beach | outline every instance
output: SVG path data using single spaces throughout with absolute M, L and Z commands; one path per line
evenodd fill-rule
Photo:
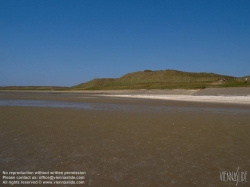
M 250 116 L 249 93 L 247 88 L 235 93 L 235 89 L 214 91 L 208 90 L 178 90 L 152 91 L 148 90 L 130 91 L 120 91 L 114 92 L 108 91 L 70 92 L 72 93 L 54 92 L 0 92 L 0 147 L 1 151 L 0 158 L 0 171 L 42 171 L 79 171 L 86 172 L 85 185 L 72 185 L 76 186 L 107 186 L 111 187 L 122 186 L 133 186 L 137 187 L 152 186 L 232 186 L 236 185 L 236 181 L 222 181 L 219 174 L 224 171 L 250 171 L 250 135 Z M 179 98 L 200 98 L 199 102 L 181 99 Z M 249 182 L 238 182 L 237 186 L 248 186 Z M 235 97 L 241 97 L 245 99 L 234 101 Z M 210 101 L 205 101 L 202 97 L 209 97 Z M 219 97 L 226 98 L 223 103 Z

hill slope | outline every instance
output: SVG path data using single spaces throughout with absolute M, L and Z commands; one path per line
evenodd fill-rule
M 215 81 L 222 78 L 233 78 L 229 76 L 219 75 L 211 73 L 194 73 L 178 71 L 174 70 L 156 71 L 144 70 L 146 71 L 141 71 L 127 74 L 116 80 L 117 83 L 137 83 L 135 84 L 142 83 L 146 83 L 165 82 L 169 82 L 173 83 L 182 82 L 198 82 L 211 81 Z
M 97 78 L 95 79 L 94 79 L 88 82 L 79 84 L 75 86 L 71 87 L 73 88 L 77 88 L 75 89 L 79 88 L 90 89 L 94 87 L 96 88 L 97 87 L 103 87 L 111 85 L 116 79 L 112 78 L 105 78 L 99 79 L 101 78 Z
M 210 87 L 219 87 L 242 86 L 246 86 L 241 79 L 237 79 L 231 76 L 215 74 L 213 73 L 206 73 L 202 72 L 202 73 L 185 72 L 173 70 L 161 70 L 157 71 L 145 70 L 144 71 L 140 71 L 127 74 L 119 78 L 115 79 L 110 78 L 100 79 L 95 79 L 91 81 L 74 86 L 73 89 L 155 89 L 178 88 L 185 88 L 190 89 Z

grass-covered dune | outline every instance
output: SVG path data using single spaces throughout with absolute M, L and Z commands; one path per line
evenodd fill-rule
M 244 78 L 237 78 L 230 76 L 211 73 L 207 73 L 203 72 L 199 73 L 178 71 L 176 70 L 161 70 L 157 71 L 145 70 L 144 71 L 140 71 L 127 74 L 119 78 L 115 79 L 111 78 L 95 79 L 85 83 L 82 83 L 72 87 L 72 89 L 80 90 L 84 90 L 113 89 L 168 89 L 175 88 L 194 89 L 210 87 L 235 87 L 250 86 L 244 83 Z
M 79 84 L 71 88 L 90 88 L 97 87 L 95 88 L 100 87 L 105 87 L 113 85 L 113 83 L 114 83 L 116 79 L 112 78 L 98 78 L 94 79 L 88 82 Z
M 63 91 L 78 90 L 111 90 L 134 89 L 198 89 L 212 87 L 250 87 L 250 76 L 239 77 L 238 78 L 226 75 L 221 75 L 213 73 L 199 72 L 201 73 L 191 72 L 186 72 L 174 70 L 161 70 L 153 71 L 149 70 L 140 71 L 129 73 L 119 78 L 104 78 L 94 79 L 88 82 L 82 83 L 75 86 L 70 87 L 50 86 L 9 86 L 1 87 L 0 85 L 0 90 L 45 90 Z M 248 77 L 248 83 L 244 83 L 244 78 Z

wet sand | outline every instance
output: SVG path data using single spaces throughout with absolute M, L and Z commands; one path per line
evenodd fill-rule
M 235 186 L 236 182 L 224 182 L 220 180 L 220 171 L 236 171 L 239 166 L 239 171 L 250 171 L 250 165 L 250 123 L 250 105 L 168 101 L 122 98 L 113 98 L 92 94 L 11 93 L 6 94 L 0 93 L 0 100 L 38 100 L 57 101 L 69 103 L 89 103 L 93 109 L 24 106 L 0 106 L 0 172 L 5 171 L 86 171 L 86 186 L 98 187 L 103 186 L 107 187 L 128 186 L 136 187 L 153 186 Z M 249 183 L 238 183 L 238 186 L 249 186 Z

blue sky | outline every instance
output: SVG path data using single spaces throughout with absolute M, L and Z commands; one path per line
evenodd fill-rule
M 72 86 L 96 78 L 117 78 L 127 73 L 148 69 L 155 70 L 175 69 L 183 71 L 200 72 L 211 72 L 236 76 L 250 75 L 250 0 L 244 0 L 128 0 L 124 1 L 115 0 L 6 0 L 0 0 L 0 86 L 17 85 L 21 86 L 44 85 Z

